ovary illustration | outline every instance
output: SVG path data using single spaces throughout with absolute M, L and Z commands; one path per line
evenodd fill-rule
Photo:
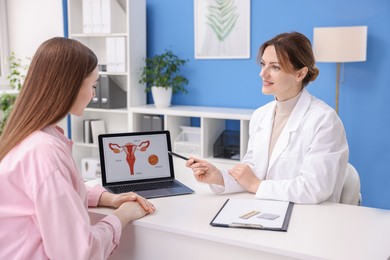
M 123 151 L 126 153 L 126 160 L 129 166 L 131 175 L 134 175 L 134 166 L 136 159 L 135 153 L 137 150 L 141 152 L 145 152 L 149 146 L 150 145 L 150 141 L 146 141 L 142 142 L 138 145 L 131 143 L 125 143 L 127 144 L 121 146 L 117 144 L 113 143 L 109 143 L 109 148 L 115 153 L 119 153 Z

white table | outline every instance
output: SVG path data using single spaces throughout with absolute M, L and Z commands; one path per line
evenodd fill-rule
M 390 211 L 371 208 L 331 203 L 324 203 L 317 205 L 294 205 L 288 232 L 267 231 L 213 227 L 208 224 L 228 198 L 254 198 L 251 194 L 239 194 L 219 196 L 212 193 L 206 185 L 196 182 L 191 173 L 187 169 L 176 167 L 178 169 L 177 178 L 197 192 L 195 194 L 180 196 L 161 198 L 151 200 L 155 205 L 158 211 L 128 225 L 123 231 L 120 245 L 109 259 L 158 260 L 171 260 L 175 259 L 186 260 L 215 259 L 234 260 L 241 259 L 245 260 L 258 259 L 384 259 L 390 259 Z M 112 211 L 111 209 L 99 208 L 90 210 L 91 221 L 96 221 Z M 177 160 L 176 164 L 184 162 Z

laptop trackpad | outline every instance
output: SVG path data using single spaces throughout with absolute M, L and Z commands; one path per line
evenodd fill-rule
M 171 196 L 176 195 L 189 194 L 193 192 L 194 191 L 190 190 L 188 191 L 183 189 L 183 187 L 175 187 L 173 188 L 169 188 L 153 190 L 137 191 L 136 193 L 145 198 L 153 198 L 165 196 Z
M 136 193 L 143 197 L 148 199 L 149 198 L 154 198 L 164 196 L 172 195 L 172 193 L 167 189 L 157 189 L 155 190 L 150 190 L 140 191 L 136 191 Z

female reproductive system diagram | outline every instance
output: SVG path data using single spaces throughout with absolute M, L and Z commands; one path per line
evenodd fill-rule
M 123 145 L 121 145 L 114 143 L 109 143 L 108 145 L 111 150 L 115 153 L 118 154 L 122 152 L 124 152 L 126 156 L 126 160 L 128 164 L 129 168 L 129 171 L 130 175 L 134 175 L 135 171 L 134 172 L 135 160 L 136 162 L 138 152 L 143 152 L 147 151 L 150 145 L 150 141 L 146 139 L 146 141 L 141 142 L 138 144 L 131 143 L 127 143 Z M 156 154 L 152 154 L 148 156 L 148 163 L 153 166 L 157 164 L 159 160 L 158 156 Z

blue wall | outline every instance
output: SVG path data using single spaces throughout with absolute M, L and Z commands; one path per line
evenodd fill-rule
M 181 57 L 191 61 L 182 69 L 190 82 L 187 88 L 190 93 L 185 95 L 179 94 L 173 97 L 173 104 L 246 108 L 256 108 L 270 101 L 273 97 L 261 95 L 260 69 L 256 62 L 257 48 L 265 41 L 281 32 L 298 31 L 313 39 L 313 27 L 368 25 L 368 49 L 366 62 L 352 63 L 345 63 L 344 80 L 340 87 L 340 116 L 344 123 L 350 147 L 350 161 L 360 173 L 364 206 L 390 209 L 390 101 L 390 86 L 388 77 L 390 73 L 390 0 L 330 0 L 324 1 L 302 0 L 291 1 L 283 0 L 264 1 L 252 0 L 251 5 L 251 58 L 238 60 L 194 60 L 194 27 L 193 0 L 147 0 L 148 56 L 160 53 L 168 47 Z M 336 65 L 332 63 L 319 63 L 320 75 L 308 88 L 310 92 L 334 107 Z

